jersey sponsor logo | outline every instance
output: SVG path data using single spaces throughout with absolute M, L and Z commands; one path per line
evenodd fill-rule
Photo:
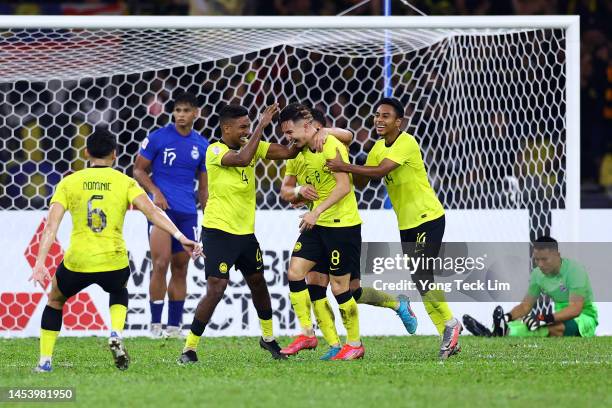
M 191 156 L 194 160 L 198 160 L 200 156 L 199 150 L 198 150 L 197 146 L 194 145 L 191 152 Z
M 224 262 L 223 262 L 219 264 L 219 271 L 224 274 L 228 272 L 228 265 Z
M 300 251 L 302 247 L 302 243 L 300 242 L 296 242 L 295 247 L 294 245 L 294 250 L 292 251 L 297 252 L 299 252 Z
M 566 286 L 562 283 L 559 286 L 559 290 L 562 292 L 566 292 L 568 290 Z

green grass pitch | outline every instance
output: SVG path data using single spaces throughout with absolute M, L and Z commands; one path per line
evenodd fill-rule
M 38 358 L 38 339 L 0 339 L 0 387 L 76 387 L 76 403 L 42 404 L 46 406 L 128 407 L 183 406 L 314 407 L 336 406 L 340 407 L 471 406 L 612 406 L 609 377 L 612 370 L 612 337 L 585 339 L 570 338 L 486 339 L 468 336 L 462 337 L 463 352 L 443 363 L 437 360 L 438 338 L 430 336 L 364 338 L 366 353 L 365 360 L 348 362 L 322 362 L 317 359 L 325 351 L 322 345 L 315 351 L 306 351 L 287 361 L 275 361 L 258 346 L 257 338 L 204 338 L 199 349 L 199 364 L 183 367 L 176 364 L 183 342 L 178 340 L 152 340 L 144 338 L 129 338 L 125 341 L 133 361 L 128 371 L 121 372 L 114 368 L 105 338 L 59 338 L 55 349 L 54 372 L 47 374 L 35 374 L 31 371 Z M 10 406 L 41 406 L 40 402 L 12 404 Z M 288 338 L 281 338 L 281 344 L 287 344 Z

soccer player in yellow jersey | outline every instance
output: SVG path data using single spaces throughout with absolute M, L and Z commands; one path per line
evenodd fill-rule
M 347 331 L 347 344 L 330 360 L 351 360 L 363 357 L 365 350 L 360 340 L 358 312 L 357 304 L 350 289 L 351 275 L 359 270 L 361 238 L 361 220 L 359 216 L 356 200 L 349 175 L 344 173 L 331 173 L 325 164 L 325 160 L 339 155 L 343 160 L 348 161 L 348 153 L 346 147 L 332 135 L 327 135 L 322 152 L 314 151 L 316 129 L 312 124 L 312 114 L 306 106 L 298 104 L 291 104 L 282 110 L 279 121 L 284 134 L 300 148 L 307 179 L 311 182 L 316 191 L 318 198 L 313 201 L 309 212 L 303 215 L 300 226 L 301 234 L 295 245 L 290 262 L 288 275 L 291 303 L 302 327 L 310 318 L 310 299 L 305 280 L 306 274 L 318 264 L 325 265 L 330 275 L 331 289 L 338 303 L 343 323 Z M 294 354 L 291 345 L 281 351 L 285 354 Z
M 331 170 L 352 173 L 358 186 L 363 186 L 372 178 L 383 178 L 392 204 L 397 217 L 404 250 L 412 255 L 423 254 L 427 257 L 436 257 L 439 252 L 445 228 L 445 217 L 443 208 L 428 180 L 418 143 L 413 136 L 401 130 L 404 108 L 399 100 L 392 98 L 384 98 L 375 105 L 374 122 L 377 134 L 381 137 L 375 144 L 368 155 L 365 166 L 350 164 L 338 159 L 328 160 L 327 165 Z M 429 290 L 428 284 L 433 281 L 433 270 L 422 268 L 414 273 L 412 277 L 424 301 L 424 306 L 442 338 L 439 355 L 442 360 L 461 351 L 458 339 L 462 329 L 461 323 L 452 314 L 442 292 L 437 290 Z
M 317 263 L 306 277 L 307 287 L 313 311 L 319 327 L 330 348 L 320 359 L 329 360 L 341 350 L 339 338 L 335 327 L 334 316 L 326 296 L 326 290 L 329 282 L 328 265 L 324 263 Z M 371 288 L 362 288 L 360 282 L 360 270 L 354 270 L 351 277 L 350 288 L 356 302 L 376 306 L 389 308 L 395 311 L 401 319 L 408 332 L 412 334 L 416 331 L 417 321 L 406 297 L 397 299 L 387 293 Z M 299 155 L 295 158 L 287 160 L 284 179 L 281 188 L 281 198 L 296 205 L 302 204 L 312 207 L 312 203 L 318 199 L 318 195 L 311 181 L 307 176 L 303 155 Z M 325 128 L 326 119 L 324 113 L 316 109 L 310 109 L 313 118 L 312 125 L 318 130 L 314 137 L 315 150 L 320 152 L 328 134 L 332 134 L 340 141 L 347 146 L 352 142 L 352 133 L 348 130 L 336 128 Z M 314 349 L 318 344 L 309 315 L 305 315 L 300 323 L 303 333 L 284 349 L 287 354 L 295 354 L 303 349 Z
M 207 281 L 207 292 L 197 306 L 192 324 L 179 362 L 183 364 L 197 362 L 196 350 L 202 335 L 224 293 L 228 283 L 230 269 L 234 266 L 242 273 L 251 292 L 253 303 L 258 315 L 262 332 L 260 346 L 271 353 L 273 359 L 286 359 L 280 352 L 280 348 L 273 335 L 271 302 L 263 272 L 262 252 L 254 233 L 256 198 L 255 171 L 256 162 L 261 159 L 271 159 L 275 160 L 293 158 L 298 154 L 299 149 L 278 144 L 261 141 L 263 130 L 268 126 L 279 107 L 275 104 L 265 109 L 254 132 L 250 133 L 251 124 L 247 109 L 238 105 L 228 105 L 221 109 L 219 116 L 221 139 L 208 147 L 206 156 L 209 196 L 203 222 L 202 241 L 205 248 L 205 270 Z
M 124 370 L 128 368 L 129 358 L 121 337 L 127 313 L 128 295 L 126 287 L 130 272 L 126 247 L 122 234 L 125 213 L 131 204 L 143 212 L 152 223 L 174 236 L 191 256 L 200 256 L 202 247 L 197 243 L 186 238 L 160 209 L 156 207 L 136 181 L 111 167 L 116 157 L 116 138 L 107 131 L 98 130 L 87 138 L 86 146 L 90 167 L 65 177 L 57 186 L 51 201 L 47 222 L 43 232 L 37 259 L 30 278 L 44 287 L 45 282 L 52 279 L 45 265 L 48 252 L 55 239 L 61 221 L 66 211 L 70 211 L 73 226 L 70 242 L 62 263 L 58 266 L 41 320 L 40 349 L 40 360 L 36 372 L 51 372 L 51 362 L 54 346 L 62 324 L 62 309 L 66 300 L 92 284 L 97 284 L 110 295 L 111 334 L 108 343 L 117 368 Z

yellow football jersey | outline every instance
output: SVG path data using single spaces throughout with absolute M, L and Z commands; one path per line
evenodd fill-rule
M 400 165 L 388 174 L 384 179 L 390 199 L 397 217 L 400 230 L 413 228 L 425 222 L 434 220 L 444 215 L 444 210 L 435 192 L 429 182 L 418 143 L 414 137 L 406 132 L 402 132 L 391 146 L 386 146 L 384 139 L 377 140 L 367 157 L 365 166 L 377 166 L 386 158 Z
M 321 153 L 313 152 L 306 146 L 298 156 L 303 156 L 305 177 L 304 178 L 305 184 L 310 184 L 314 186 L 317 192 L 319 199 L 313 203 L 312 210 L 319 206 L 330 195 L 336 184 L 333 174 L 326 165 L 326 160 L 335 158 L 338 150 L 343 161 L 347 163 L 349 162 L 348 152 L 346 146 L 333 136 L 328 134 Z M 358 208 L 351 177 L 350 176 L 351 192 L 344 197 L 321 214 L 317 222 L 317 225 L 328 227 L 346 227 L 361 224 L 361 220 L 358 212 Z
M 77 272 L 102 272 L 122 269 L 128 266 L 128 256 L 123 234 L 124 215 L 134 199 L 145 192 L 135 180 L 118 171 L 108 167 L 94 167 L 81 170 L 62 179 L 56 188 L 50 203 L 59 203 L 71 214 L 73 226 L 69 246 L 64 257 L 64 263 L 67 269 Z
M 237 235 L 254 234 L 256 197 L 255 163 L 266 156 L 271 143 L 260 141 L 254 157 L 248 167 L 234 167 L 224 166 L 220 163 L 224 155 L 231 149 L 220 141 L 212 144 L 208 147 L 206 155 L 206 165 L 208 177 L 208 189 L 209 195 L 203 221 L 203 227 L 218 229 Z
M 293 159 L 288 159 L 286 162 L 285 172 L 285 176 L 295 176 L 297 181 L 297 185 L 303 185 L 308 184 L 305 179 L 306 177 L 304 161 L 304 156 L 300 154 Z

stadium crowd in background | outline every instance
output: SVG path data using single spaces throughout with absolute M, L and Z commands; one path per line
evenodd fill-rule
M 120 90 L 113 96 L 110 84 L 118 86 L 129 78 L 121 75 L 111 78 L 60 84 L 34 84 L 0 85 L 7 95 L 0 107 L 0 114 L 5 118 L 0 130 L 0 137 L 4 142 L 0 147 L 0 209 L 45 208 L 51 193 L 60 176 L 83 167 L 84 161 L 82 155 L 85 137 L 90 133 L 93 124 L 106 122 L 117 135 L 125 154 L 119 154 L 118 165 L 131 173 L 131 159 L 149 130 L 166 124 L 167 105 L 173 91 L 182 88 L 169 70 L 146 73 L 134 81 L 135 86 Z M 612 10 L 612 2 L 600 0 L 446 0 L 412 0 L 411 4 L 428 15 L 563 14 L 579 14 L 581 18 L 581 152 L 582 208 L 612 207 L 612 95 L 611 30 L 606 18 Z M 273 1 L 249 0 L 99 1 L 95 0 L 78 3 L 66 2 L 0 2 L 0 14 L 88 14 L 265 15 L 335 15 L 361 2 L 354 0 L 330 2 L 321 0 Z M 337 95 L 337 99 L 329 102 L 329 114 L 339 119 L 334 125 L 353 129 L 357 143 L 351 145 L 351 155 L 357 163 L 362 163 L 372 144 L 366 123 L 349 117 L 368 117 L 372 112 L 352 112 L 349 100 L 356 85 L 349 82 L 345 91 Z M 450 156 L 435 158 L 439 166 L 430 170 L 434 179 L 436 173 L 443 173 L 448 167 L 469 165 L 474 169 L 472 174 L 442 181 L 444 185 L 435 185 L 447 207 L 463 195 L 473 196 L 475 189 L 487 187 L 469 185 L 471 179 L 491 177 L 486 166 L 479 169 L 477 163 L 463 163 Z M 544 139 L 536 146 L 516 146 L 512 148 L 534 165 L 527 163 L 520 169 L 514 169 L 545 190 L 548 182 L 542 173 L 555 164 L 549 160 L 546 166 L 535 165 L 536 161 L 546 161 L 556 142 Z M 202 89 L 209 99 L 227 100 L 246 95 L 247 89 L 239 77 L 233 77 L 224 91 L 220 91 L 213 85 L 223 74 L 223 70 L 214 70 L 207 77 Z M 378 15 L 382 13 L 380 1 L 372 1 L 351 11 L 350 15 Z M 214 128 L 217 124 L 207 119 L 211 114 L 211 106 L 202 107 L 202 119 L 193 124 L 195 129 Z M 258 194 L 258 208 L 281 208 L 276 197 Z M 381 206 L 385 197 L 382 189 L 363 191 L 362 202 L 377 198 Z M 393 1 L 393 15 L 417 14 L 398 1 Z M 419 129 L 409 129 L 422 139 L 422 145 L 425 149 L 433 140 Z M 448 139 L 453 149 L 461 149 L 462 137 L 457 132 L 457 137 Z M 263 165 L 258 168 L 258 173 L 276 172 L 276 167 Z M 513 120 L 501 113 L 491 121 L 505 123 Z M 213 63 L 184 69 L 203 70 L 215 68 Z M 278 179 L 273 173 L 263 183 Z M 500 205 L 489 200 L 478 205 Z M 271 187 L 277 191 L 281 188 L 278 182 Z M 293 81 L 302 80 L 293 72 Z M 513 168 L 499 170 L 508 174 Z M 414 107 L 408 105 L 408 117 Z M 40 151 L 51 152 L 45 156 Z M 239 61 L 227 60 L 231 64 Z

